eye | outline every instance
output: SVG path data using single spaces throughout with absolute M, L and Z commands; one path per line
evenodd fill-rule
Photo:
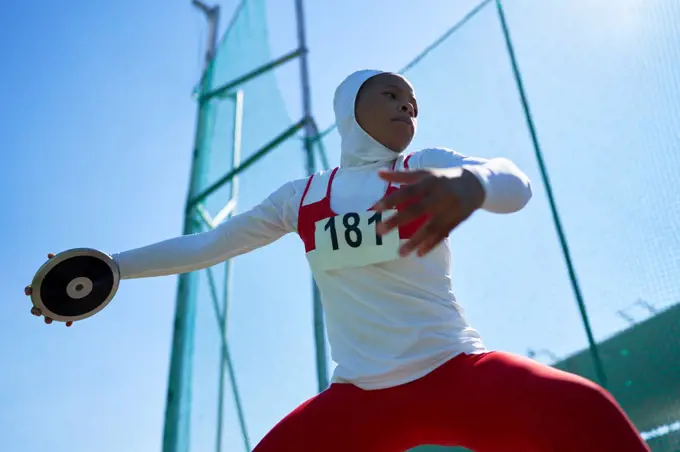
M 382 94 L 389 98 L 395 100 L 397 97 L 395 93 L 387 91 L 389 92 L 385 92 Z

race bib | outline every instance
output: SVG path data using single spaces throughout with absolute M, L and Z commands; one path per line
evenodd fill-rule
M 350 267 L 359 267 L 394 260 L 400 257 L 398 252 L 400 243 L 398 227 L 383 236 L 377 235 L 376 226 L 384 219 L 390 218 L 396 211 L 377 212 L 372 210 L 363 212 L 351 212 L 319 221 L 315 225 L 315 250 L 310 251 L 307 256 L 312 267 L 324 271 Z

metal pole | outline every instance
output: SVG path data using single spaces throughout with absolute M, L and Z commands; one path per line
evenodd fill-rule
M 230 382 L 235 396 L 235 401 L 246 452 L 250 452 L 250 445 L 234 374 L 226 345 L 228 341 L 228 327 L 233 263 L 229 259 L 225 264 L 225 280 L 223 298 L 222 311 L 217 313 L 219 320 L 223 325 L 224 339 L 221 352 L 219 378 L 218 405 L 218 421 L 216 437 L 216 452 L 222 452 L 223 430 L 225 366 L 230 367 L 229 373 L 232 378 Z M 232 170 L 240 165 L 242 136 L 243 100 L 243 90 L 238 90 L 233 97 L 234 103 L 234 127 L 232 139 L 232 159 L 231 166 Z M 235 176 L 231 181 L 229 202 L 237 202 L 239 193 L 239 177 Z M 226 219 L 230 218 L 235 212 L 235 208 L 230 211 Z
M 189 448 L 192 364 L 196 307 L 196 295 L 199 281 L 197 272 L 180 275 L 178 285 L 173 337 L 166 405 L 163 445 L 163 452 L 186 452 Z M 207 103 L 199 103 L 190 184 L 187 197 L 187 205 L 199 193 L 205 182 L 207 160 L 202 143 L 205 134 Z M 219 7 L 209 7 L 195 0 L 192 4 L 205 13 L 209 23 L 210 31 L 204 66 L 204 74 L 201 86 L 201 94 L 210 89 L 209 65 L 215 52 L 219 13 Z M 195 211 L 185 213 L 183 235 L 191 234 L 201 231 L 201 226 Z
M 294 59 L 300 56 L 302 52 L 299 48 L 277 59 L 263 65 L 241 76 L 236 79 L 214 89 L 202 96 L 202 100 L 209 100 L 213 98 L 222 96 L 232 91 L 241 85 Z
M 603 387 L 607 387 L 607 379 L 597 345 L 593 335 L 587 311 L 575 270 L 564 230 L 557 208 L 552 188 L 538 139 L 515 54 L 503 8 L 500 0 L 496 0 L 498 13 L 516 83 L 540 172 L 546 191 L 554 224 L 560 243 L 567 268 L 571 284 L 579 309 L 589 345 L 590 351 L 594 366 L 596 377 Z
M 309 80 L 308 57 L 304 17 L 304 9 L 303 0 L 295 0 L 298 46 L 302 53 L 299 60 L 301 80 L 303 113 L 305 124 L 304 148 L 306 153 L 306 165 L 307 173 L 311 175 L 316 171 L 313 147 L 314 130 L 311 113 L 311 93 Z M 321 305 L 319 292 L 315 282 L 312 277 L 314 331 L 315 339 L 318 392 L 324 391 L 328 386 L 328 369 L 326 352 L 323 313 Z
M 208 20 L 209 32 L 204 62 L 204 72 L 208 68 L 214 58 L 217 44 L 217 36 L 219 25 L 219 19 L 220 9 L 219 4 L 211 7 L 198 0 L 192 0 L 192 5 L 203 12 Z
M 293 125 L 266 144 L 261 148 L 248 156 L 240 165 L 212 184 L 202 192 L 195 197 L 187 206 L 187 212 L 196 207 L 208 197 L 224 185 L 232 180 L 237 175 L 241 173 L 277 147 L 282 143 L 296 134 L 300 129 L 304 128 L 305 120 L 303 119 Z

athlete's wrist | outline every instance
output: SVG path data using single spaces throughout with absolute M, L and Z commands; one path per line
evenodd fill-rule
M 466 201 L 470 202 L 470 206 L 475 210 L 481 208 L 486 198 L 486 190 L 479 176 L 474 172 L 469 169 L 464 168 L 461 175 L 459 176 L 460 180 L 464 187 L 462 191 L 464 196 L 466 197 Z

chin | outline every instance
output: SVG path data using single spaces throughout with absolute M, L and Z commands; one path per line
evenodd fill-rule
M 384 143 L 385 147 L 392 151 L 396 153 L 401 153 L 407 149 L 412 140 L 408 139 L 407 140 L 401 139 L 397 139 L 400 137 L 392 137 L 393 139 L 388 143 Z
M 413 134 L 406 131 L 401 128 L 393 129 L 385 136 L 383 140 L 377 140 L 387 148 L 392 151 L 398 154 L 401 153 L 408 148 L 413 138 Z
M 411 140 L 410 139 L 406 141 L 402 141 L 395 143 L 394 142 L 392 146 L 389 146 L 389 149 L 396 153 L 401 153 L 405 151 L 407 149 L 411 142 Z

